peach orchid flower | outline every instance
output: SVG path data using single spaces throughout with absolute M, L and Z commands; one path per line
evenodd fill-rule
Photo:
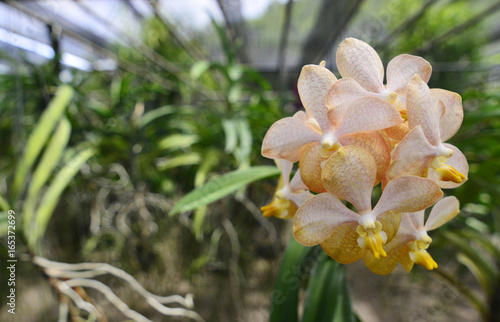
M 408 123 L 410 131 L 404 139 L 393 149 L 391 164 L 387 172 L 387 179 L 391 180 L 402 175 L 415 175 L 429 178 L 436 181 L 442 188 L 454 188 L 459 186 L 467 180 L 468 170 L 468 163 L 462 152 L 454 146 L 443 142 L 453 136 L 459 128 L 463 118 L 460 95 L 445 91 L 432 92 L 419 76 L 415 75 L 408 85 L 407 108 Z
M 364 261 L 367 267 L 375 273 L 382 275 L 386 275 L 392 272 L 399 262 L 406 271 L 410 272 L 415 263 L 423 266 L 429 270 L 437 268 L 437 264 L 426 250 L 432 242 L 432 240 L 427 233 L 445 224 L 460 212 L 458 198 L 451 196 L 442 199 L 436 203 L 430 213 L 430 214 L 424 226 L 424 210 L 413 213 L 403 213 L 401 219 L 399 230 L 393 240 L 386 246 L 387 256 L 386 258 L 376 260 L 369 254 L 365 254 Z
M 286 160 L 281 159 L 275 161 L 278 167 L 281 171 L 281 173 L 276 190 L 271 203 L 261 208 L 264 216 L 269 217 L 274 216 L 281 219 L 285 219 L 292 218 L 295 214 L 298 208 L 308 199 L 312 196 L 301 179 L 300 172 L 298 170 L 290 181 L 290 175 L 294 164 Z
M 377 52 L 368 44 L 360 40 L 352 38 L 347 38 L 341 43 L 337 52 L 337 66 L 342 78 L 332 86 L 326 98 L 326 105 L 331 109 L 330 118 L 338 118 L 338 114 L 342 115 L 353 102 L 361 98 L 380 98 L 393 104 L 400 112 L 402 117 L 406 119 L 405 106 L 404 106 L 407 84 L 416 73 L 426 82 L 430 79 L 432 68 L 428 61 L 420 57 L 406 54 L 398 55 L 390 61 L 387 67 L 387 85 L 384 85 L 384 66 Z M 408 131 L 406 122 L 386 130 L 391 138 L 400 141 Z M 369 105 L 369 99 L 364 102 Z
M 335 76 L 323 65 L 307 65 L 303 67 L 298 82 L 299 94 L 307 114 L 299 112 L 292 117 L 283 118 L 273 124 L 266 134 L 262 147 L 262 155 L 272 159 L 282 158 L 292 162 L 300 161 L 303 182 L 314 192 L 321 192 L 325 191 L 321 183 L 321 169 L 320 164 L 343 144 L 362 144 L 373 153 L 378 163 L 383 165 L 378 167 L 385 172 L 390 157 L 385 150 L 387 145 L 383 137 L 378 134 L 370 135 L 362 134 L 363 138 L 357 137 L 355 133 L 381 130 L 404 122 L 397 110 L 389 103 L 377 98 L 369 104 L 360 103 L 360 107 L 345 112 L 341 120 L 336 120 L 334 125 L 328 117 L 328 109 L 325 104 L 325 98 L 328 91 L 336 80 Z M 301 165 L 308 164 L 306 168 Z
M 387 185 L 375 207 L 371 209 L 371 195 L 376 175 L 376 164 L 370 153 L 361 147 L 353 146 L 344 146 L 329 157 L 324 166 L 322 176 L 324 186 L 328 192 L 316 195 L 306 201 L 299 209 L 294 218 L 294 237 L 300 243 L 306 246 L 320 245 L 328 255 L 337 261 L 344 264 L 355 262 L 364 256 L 366 252 L 370 251 L 374 258 L 387 257 L 382 245 L 391 241 L 399 227 L 401 212 L 413 212 L 425 209 L 433 204 L 442 197 L 442 192 L 434 181 L 414 176 L 408 176 L 400 177 L 392 181 Z M 351 210 L 338 199 L 348 200 L 356 209 L 357 213 Z

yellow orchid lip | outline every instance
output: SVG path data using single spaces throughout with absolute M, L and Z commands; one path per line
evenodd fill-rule
M 388 257 L 382 246 L 387 242 L 387 235 L 382 230 L 382 225 L 379 221 L 375 221 L 373 225 L 368 225 L 373 227 L 368 228 L 363 225 L 358 225 L 356 231 L 360 237 L 357 239 L 358 245 L 362 248 L 370 250 L 372 252 L 374 259 L 378 259 L 381 257 Z
M 430 243 L 432 240 L 427 234 L 422 238 L 410 242 L 408 246 L 410 250 L 409 255 L 412 261 L 417 264 L 424 266 L 428 270 L 432 270 L 439 267 L 438 265 L 433 259 L 430 255 L 425 249 L 429 247 Z
M 460 172 L 452 166 L 444 163 L 448 158 L 441 156 L 439 157 L 434 157 L 430 165 L 432 169 L 433 167 L 433 172 L 437 175 L 438 179 L 442 181 L 450 181 L 459 184 L 467 180 L 466 176 Z M 449 150 L 453 153 L 450 154 L 454 154 L 452 150 Z
M 293 217 L 298 209 L 294 202 L 287 199 L 277 198 L 269 204 L 260 208 L 260 209 L 265 217 L 269 217 L 274 216 L 278 218 L 284 219 Z

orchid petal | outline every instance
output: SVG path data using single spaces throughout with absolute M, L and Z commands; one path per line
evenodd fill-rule
M 461 125 L 463 120 L 464 114 L 462 104 L 462 99 L 460 95 L 456 93 L 440 89 L 431 89 L 431 97 L 437 101 L 441 100 L 444 104 L 445 108 L 445 111 L 443 115 L 440 119 L 439 124 L 440 134 L 442 142 L 446 141 L 450 138 L 457 132 Z
M 311 129 L 303 122 L 297 118 L 293 117 L 286 117 L 274 123 L 265 135 L 262 146 L 262 155 L 268 158 L 277 159 L 285 159 L 291 162 L 296 162 L 299 158 L 299 150 L 306 144 L 312 142 L 321 140 L 321 135 Z
M 409 133 L 408 122 L 403 123 L 395 126 L 384 130 L 387 135 L 393 140 L 398 142 L 404 139 L 405 136 Z
M 458 148 L 453 145 L 446 143 L 442 144 L 447 148 L 453 150 L 453 155 L 443 164 L 449 165 L 456 169 L 459 172 L 465 176 L 465 179 L 461 183 L 457 183 L 449 181 L 443 181 L 439 180 L 438 176 L 430 169 L 428 173 L 428 178 L 432 179 L 432 180 L 436 181 L 441 188 L 448 189 L 455 188 L 460 186 L 467 181 L 468 174 L 469 170 L 469 166 L 466 158 L 462 152 Z
M 437 184 L 432 180 L 415 176 L 401 176 L 389 182 L 385 188 L 379 201 L 373 210 L 372 214 L 376 217 L 389 211 L 408 212 L 416 212 L 427 208 L 439 200 L 443 195 L 443 193 Z
M 317 65 L 305 65 L 302 69 L 298 82 L 298 89 L 301 100 L 307 112 L 311 114 L 318 123 L 323 133 L 329 132 L 332 130 L 332 126 L 329 121 L 327 115 L 328 108 L 325 105 L 325 97 L 330 89 L 337 80 L 333 73 L 324 67 Z
M 424 220 L 425 210 L 415 212 L 407 213 L 401 213 L 401 219 L 400 226 L 398 231 L 398 235 L 401 234 L 407 234 L 413 236 L 416 240 L 418 230 L 424 227 Z
M 360 147 L 354 146 L 344 146 L 332 155 L 326 162 L 323 168 L 322 175 L 322 181 L 325 188 L 334 195 L 349 202 L 354 205 L 360 214 L 371 211 L 371 194 L 376 177 L 376 165 L 374 159 L 368 151 Z
M 394 57 L 389 63 L 387 67 L 387 91 L 394 92 L 401 96 L 406 96 L 407 86 L 409 82 L 415 74 L 418 74 L 423 81 L 427 83 L 431 76 L 432 70 L 430 63 L 421 57 L 405 54 Z
M 371 131 L 369 132 L 362 132 L 346 135 L 339 139 L 342 146 L 353 145 L 361 147 L 370 152 L 377 166 L 377 176 L 374 184 L 376 184 L 381 181 L 389 166 L 391 158 L 392 145 L 387 143 L 388 138 L 377 131 Z
M 331 237 L 334 230 L 340 225 L 349 221 L 357 221 L 358 215 L 349 209 L 337 198 L 327 193 L 322 193 L 311 198 L 304 203 L 295 214 L 293 225 L 294 238 L 303 245 L 307 246 L 311 246 L 319 244 Z
M 306 185 L 304 183 L 301 178 L 300 169 L 298 169 L 295 173 L 290 182 L 290 190 L 293 192 L 302 190 L 306 190 L 308 189 Z
M 376 51 L 368 44 L 360 40 L 352 38 L 347 38 L 341 43 L 337 52 L 336 60 L 338 69 L 343 78 L 347 77 L 352 78 L 364 88 L 373 92 L 381 92 L 385 90 L 383 83 L 384 75 L 384 67 L 380 58 Z
M 424 221 L 425 210 L 420 211 L 408 213 L 404 213 L 404 215 L 402 215 L 402 219 L 401 224 L 402 226 L 404 221 L 405 222 L 404 226 L 405 225 L 411 226 L 414 231 L 416 231 L 424 227 Z M 417 237 L 415 234 L 415 238 Z
M 420 125 L 429 143 L 437 147 L 441 142 L 439 130 L 439 119 L 443 116 L 439 114 L 440 105 L 432 99 L 428 85 L 416 74 L 411 80 L 408 85 L 406 105 L 406 109 L 410 130 L 419 125 Z
M 352 133 L 370 131 L 380 130 L 392 127 L 397 125 L 403 123 L 403 119 L 401 118 L 400 114 L 394 106 L 388 102 L 376 97 L 364 97 L 353 102 L 343 119 L 341 124 L 335 132 L 338 137 Z
M 280 170 L 283 177 L 284 183 L 283 181 L 285 187 L 286 186 L 289 184 L 290 179 L 290 175 L 293 167 L 293 163 L 284 159 L 275 159 L 275 162 Z
M 289 200 L 293 201 L 298 207 L 301 207 L 307 200 L 313 196 L 309 191 L 306 190 L 299 193 L 292 193 L 288 196 Z
M 375 94 L 369 92 L 358 84 L 353 78 L 342 78 L 333 85 L 326 96 L 325 105 L 329 108 L 328 115 L 330 122 L 336 127 L 338 127 L 347 111 L 355 100 L 366 96 L 375 95 Z
M 399 260 L 402 267 L 409 273 L 412 269 L 415 263 L 413 261 L 410 257 L 409 254 L 410 249 L 409 248 L 407 245 L 405 245 L 401 253 L 400 258 Z
M 442 199 L 434 205 L 428 218 L 425 225 L 425 230 L 430 231 L 439 227 L 446 223 L 454 217 L 460 212 L 460 208 L 459 202 L 457 198 L 453 196 L 449 196 Z
M 380 215 L 377 217 L 377 221 L 381 222 L 382 226 L 382 230 L 385 232 L 387 237 L 386 244 L 391 242 L 394 237 L 398 231 L 399 225 L 400 227 L 401 217 L 401 213 L 399 212 L 394 211 L 390 211 Z
M 355 231 L 358 225 L 358 221 L 349 221 L 337 226 L 333 231 L 330 238 L 327 239 L 321 243 L 322 249 L 332 258 L 338 262 L 344 264 L 349 264 L 358 260 L 362 257 L 366 250 L 360 247 L 357 241 L 359 234 Z
M 363 259 L 366 266 L 373 272 L 380 275 L 387 275 L 394 270 L 398 263 L 403 250 L 406 245 L 411 239 L 413 237 L 406 235 L 397 235 L 391 242 L 384 246 L 384 249 L 388 257 L 380 258 L 375 260 L 371 252 L 365 252 Z
M 326 158 L 323 158 L 319 152 L 321 147 L 320 142 L 314 142 L 308 144 L 302 148 L 300 155 L 299 165 L 301 177 L 302 180 L 309 190 L 317 193 L 326 192 L 321 179 L 322 167 L 322 163 L 326 161 Z
M 387 172 L 387 178 L 390 180 L 403 175 L 410 175 L 423 176 L 426 169 L 428 167 L 431 160 L 435 155 L 435 148 L 429 144 L 420 126 L 418 126 L 411 130 L 408 134 L 396 147 L 393 151 L 391 163 Z

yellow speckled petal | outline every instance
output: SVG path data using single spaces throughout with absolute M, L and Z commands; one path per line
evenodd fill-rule
M 411 259 L 409 255 L 409 247 L 406 245 L 405 245 L 402 250 L 401 255 L 399 260 L 402 267 L 408 272 L 410 272 L 412 269 L 414 265 L 414 263 Z
M 375 182 L 377 169 L 375 161 L 369 152 L 361 147 L 353 146 L 344 146 L 331 156 L 326 162 L 323 168 L 322 177 L 323 184 L 327 191 L 340 198 L 348 201 L 355 206 L 359 213 L 363 213 L 371 210 L 371 194 L 373 186 Z
M 368 132 L 361 132 L 343 136 L 339 141 L 343 146 L 352 145 L 358 146 L 363 148 L 370 152 L 374 159 L 377 167 L 377 174 L 375 184 L 379 183 L 385 175 L 390 163 L 392 146 L 388 141 L 386 136 L 376 131 L 372 131 Z
M 331 237 L 336 228 L 346 222 L 350 221 L 357 220 L 358 215 L 350 210 L 337 198 L 327 193 L 322 193 L 307 200 L 299 209 L 295 215 L 293 224 L 294 238 L 300 243 L 306 246 L 311 246 L 319 244 Z
M 421 57 L 407 54 L 404 54 L 397 56 L 390 61 L 387 67 L 387 91 L 396 92 L 398 95 L 405 96 L 408 83 L 415 74 L 418 74 L 423 81 L 427 83 L 431 76 L 432 70 L 430 63 Z
M 327 116 L 327 112 L 328 110 L 325 104 L 325 99 L 328 92 L 333 85 L 337 80 L 333 73 L 324 67 L 317 65 L 305 65 L 302 69 L 298 82 L 298 89 L 301 101 L 308 113 L 310 113 L 318 123 L 321 128 L 323 133 L 330 132 L 332 128 Z
M 373 92 L 381 92 L 385 90 L 383 83 L 384 75 L 384 67 L 380 58 L 376 51 L 369 45 L 365 42 L 354 38 L 346 38 L 339 46 L 336 58 L 338 69 L 343 78 L 347 77 L 352 78 L 364 88 Z
M 321 163 L 327 160 L 321 156 L 319 152 L 321 146 L 319 142 L 314 142 L 310 143 L 303 147 L 300 154 L 299 167 L 302 180 L 309 190 L 317 193 L 326 192 L 322 182 L 321 177 L 322 170 Z
M 285 159 L 291 162 L 296 162 L 299 158 L 299 151 L 304 145 L 311 142 L 318 141 L 321 139 L 321 135 L 309 128 L 304 122 L 297 118 L 293 117 L 286 117 L 274 123 L 265 135 L 262 146 L 262 155 L 268 158 L 277 159 Z
M 404 123 L 398 125 L 387 129 L 385 129 L 385 133 L 393 140 L 397 142 L 403 140 L 405 136 L 409 133 L 408 122 L 404 122 Z
M 373 95 L 376 95 L 370 92 L 369 92 L 362 87 L 352 78 L 344 78 L 337 81 L 328 92 L 325 103 L 329 109 L 328 116 L 331 123 L 336 127 L 338 127 L 342 120 L 346 112 L 354 101 L 362 97 Z
M 372 214 L 376 217 L 388 211 L 407 212 L 414 212 L 426 209 L 442 198 L 443 193 L 437 184 L 432 180 L 415 176 L 402 176 L 390 181 L 385 188 L 379 201 L 373 210 Z
M 384 250 L 386 251 L 387 257 L 381 258 L 375 260 L 371 252 L 365 252 L 363 259 L 366 266 L 373 272 L 380 275 L 387 275 L 393 271 L 397 265 L 407 242 L 411 240 L 411 236 L 401 236 L 397 235 L 389 244 L 384 245 Z
M 326 253 L 335 260 L 343 264 L 350 264 L 362 258 L 364 253 L 369 251 L 361 248 L 358 244 L 357 240 L 360 235 L 355 231 L 358 225 L 358 221 L 351 221 L 337 226 L 332 232 L 331 237 L 322 242 L 321 246 Z
M 441 105 L 436 101 L 432 99 L 430 90 L 426 83 L 416 74 L 411 80 L 408 85 L 406 105 L 406 111 L 410 130 L 417 126 L 421 126 L 425 136 L 430 144 L 437 146 L 441 143 L 439 128 L 439 121 L 442 115 L 440 112 Z
M 441 89 L 431 89 L 431 97 L 437 101 L 440 100 L 444 103 L 445 109 L 444 115 L 440 118 L 439 122 L 439 126 L 440 134 L 442 142 L 446 141 L 450 138 L 457 132 L 461 125 L 463 120 L 464 114 L 462 104 L 462 99 L 460 95 L 456 93 L 449 91 Z
M 435 155 L 435 148 L 429 144 L 420 126 L 417 126 L 409 132 L 407 136 L 399 143 L 393 151 L 391 163 L 387 172 L 387 179 L 392 180 L 403 175 L 410 175 L 423 176 L 425 171 L 429 166 L 431 160 Z
M 377 219 L 382 225 L 382 230 L 386 233 L 387 237 L 387 239 L 386 243 L 390 243 L 398 231 L 399 225 L 400 227 L 401 217 L 401 213 L 393 211 L 390 211 L 385 213 L 378 216 Z
M 367 96 L 354 101 L 345 114 L 340 125 L 335 132 L 338 137 L 352 133 L 368 131 L 380 130 L 392 127 L 402 123 L 403 121 L 398 110 L 390 103 L 377 97 Z
M 426 230 L 429 231 L 437 228 L 441 226 L 446 223 L 454 217 L 460 212 L 460 208 L 459 202 L 457 198 L 453 196 L 449 196 L 442 199 L 434 205 L 429 216 L 425 225 Z

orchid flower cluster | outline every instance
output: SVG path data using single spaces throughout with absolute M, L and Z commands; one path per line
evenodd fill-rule
M 468 163 L 462 152 L 454 146 L 445 142 L 457 132 L 463 120 L 461 95 L 441 89 L 429 89 L 427 84 L 432 72 L 431 65 L 421 57 L 405 54 L 394 57 L 387 66 L 387 84 L 384 86 L 384 69 L 381 59 L 371 46 L 360 40 L 348 37 L 340 45 L 337 54 L 337 66 L 342 79 L 337 79 L 324 63 L 303 66 L 298 82 L 298 91 L 305 110 L 276 121 L 268 131 L 262 144 L 262 155 L 275 160 L 282 173 L 272 202 L 261 209 L 265 217 L 274 216 L 284 219 L 293 218 L 294 239 L 306 246 L 320 245 L 329 256 L 343 264 L 352 263 L 362 258 L 369 269 L 378 274 L 388 275 L 399 263 L 409 272 L 416 262 L 430 270 L 438 267 L 427 251 L 432 240 L 427 232 L 444 224 L 459 213 L 459 201 L 453 196 L 443 198 L 442 188 L 455 188 L 467 181 Z M 374 208 L 371 203 L 373 187 L 381 183 L 382 193 Z M 433 208 L 424 225 L 424 211 L 433 205 Z M 290 181 L 290 174 L 296 161 L 299 168 Z

